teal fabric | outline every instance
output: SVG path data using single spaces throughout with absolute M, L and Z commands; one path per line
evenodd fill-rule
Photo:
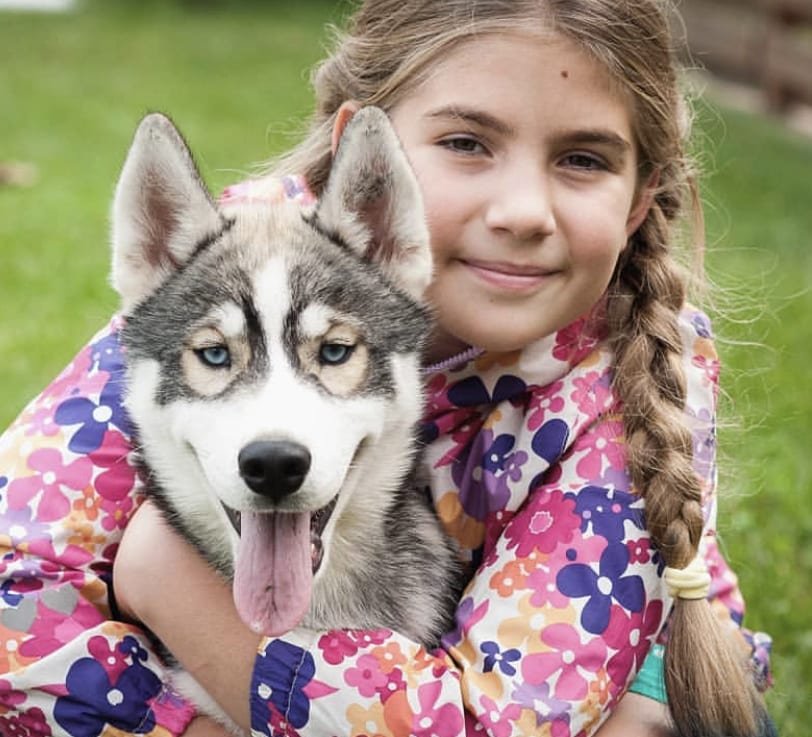
M 664 647 L 658 644 L 654 644 L 648 654 L 641 669 L 628 690 L 666 704 L 667 700 L 664 683 L 663 666 Z

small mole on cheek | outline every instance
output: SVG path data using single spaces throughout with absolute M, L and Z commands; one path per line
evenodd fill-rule
M 560 72 L 562 78 L 567 79 L 569 76 L 569 72 L 566 70 L 562 70 L 561 73 Z

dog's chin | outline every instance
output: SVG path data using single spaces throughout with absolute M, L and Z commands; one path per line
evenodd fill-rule
M 321 508 L 312 512 L 310 518 L 311 554 L 313 575 L 315 575 L 322 563 L 324 556 L 323 536 L 328 523 L 335 509 L 338 499 L 337 494 L 330 502 Z M 233 509 L 221 501 L 222 506 L 228 519 L 238 536 L 241 532 L 241 515 L 240 511 Z

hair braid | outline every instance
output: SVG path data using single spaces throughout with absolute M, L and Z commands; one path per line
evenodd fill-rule
M 630 241 L 617 270 L 607 306 L 607 320 L 615 357 L 614 389 L 622 402 L 629 471 L 634 485 L 645 500 L 646 527 L 668 567 L 683 568 L 697 555 L 704 524 L 700 484 L 692 466 L 692 438 L 684 416 L 686 389 L 681 357 L 683 350 L 677 320 L 685 298 L 685 280 L 669 251 L 669 219 L 656 201 L 647 220 Z M 734 654 L 706 600 L 676 600 L 672 615 L 665 664 L 665 680 L 670 710 L 679 734 L 686 737 L 756 734 L 760 699 L 742 661 Z

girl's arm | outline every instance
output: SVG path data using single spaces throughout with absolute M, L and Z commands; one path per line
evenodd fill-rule
M 230 588 L 199 556 L 191 546 L 165 524 L 159 513 L 151 504 L 145 503 L 133 518 L 119 552 L 115 568 L 115 579 L 119 605 L 129 616 L 142 620 L 147 627 L 164 629 L 165 643 L 189 671 L 244 730 L 249 731 L 249 689 L 255 657 L 260 645 L 258 637 L 242 624 L 232 604 Z M 634 694 L 627 694 L 598 732 L 599 737 L 669 737 L 667 707 L 653 700 Z M 218 737 L 226 734 L 222 727 L 208 718 L 198 717 L 190 726 L 186 737 Z
M 165 669 L 153 650 L 151 641 L 139 628 L 116 621 L 109 597 L 112 560 L 124 526 L 141 498 L 128 456 L 131 449 L 127 425 L 120 402 L 122 364 L 115 322 L 84 347 L 58 378 L 24 409 L 17 420 L 0 438 L 0 733 L 97 735 L 111 725 L 123 733 L 156 729 L 170 735 L 180 735 L 194 716 L 194 709 L 170 689 Z

